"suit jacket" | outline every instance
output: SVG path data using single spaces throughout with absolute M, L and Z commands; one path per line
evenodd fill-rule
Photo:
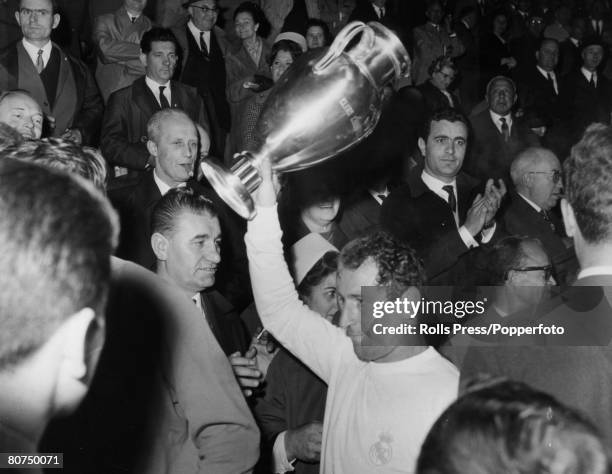
M 451 37 L 442 26 L 437 30 L 431 23 L 427 23 L 417 27 L 413 30 L 414 46 L 414 60 L 412 66 L 412 72 L 414 84 L 418 85 L 426 81 L 429 76 L 428 71 L 429 67 L 434 60 L 440 56 L 445 55 L 449 55 L 455 57 L 461 56 L 465 50 L 463 45 L 457 36 Z
M 513 124 L 510 131 L 510 137 L 508 141 L 504 141 L 503 136 L 494 124 L 488 109 L 471 118 L 473 138 L 464 167 L 467 172 L 480 179 L 497 178 L 504 178 L 509 185 L 509 170 L 512 161 L 517 154 L 530 146 L 535 146 L 539 145 L 539 140 L 535 134 L 529 130 L 525 124 L 513 116 Z
M 577 69 L 579 69 L 581 64 L 580 48 L 574 45 L 574 44 L 571 40 L 567 39 L 560 44 L 559 62 L 558 69 L 561 77 L 563 77 Z
M 251 297 L 246 255 L 243 239 L 245 228 L 244 221 L 231 210 L 213 189 L 192 179 L 186 184 L 197 193 L 206 197 L 213 202 L 218 213 L 223 237 L 223 243 L 221 251 L 221 264 L 217 272 L 215 286 L 239 311 L 251 301 Z M 117 255 L 149 269 L 155 269 L 156 259 L 151 247 L 151 220 L 154 207 L 162 197 L 153 176 L 153 169 L 142 174 L 141 179 L 126 197 L 110 198 L 119 212 L 122 230 Z
M 528 71 L 526 71 L 519 83 L 518 92 L 519 101 L 526 114 L 533 113 L 543 120 L 548 127 L 561 124 L 566 117 L 566 112 L 564 109 L 562 100 L 563 88 L 563 81 L 557 73 L 556 77 L 558 90 L 558 95 L 555 91 L 551 82 L 541 74 L 537 67 L 533 67 Z
M 146 148 L 147 134 L 147 123 L 153 114 L 162 108 L 146 84 L 144 75 L 131 85 L 115 92 L 110 96 L 103 122 L 101 138 L 101 150 L 106 160 L 112 165 L 123 166 L 133 170 L 144 170 L 150 157 Z M 195 89 L 175 81 L 171 81 L 170 85 L 171 91 L 172 107 L 184 110 L 191 119 L 202 126 L 205 130 L 209 131 L 209 121 L 202 101 Z
M 446 95 L 433 85 L 431 81 L 428 80 L 417 87 L 421 94 L 424 101 L 426 111 L 431 115 L 435 111 L 442 108 L 447 108 L 451 107 L 450 103 Z M 452 108 L 460 110 L 460 101 L 456 94 L 448 91 L 452 98 L 453 103 Z
M 380 225 L 380 217 L 382 205 L 377 202 L 368 190 L 363 190 L 353 202 L 349 203 L 343 211 L 338 222 L 338 226 L 347 237 L 349 241 L 367 234 L 377 229 Z
M 612 275 L 603 275 L 580 279 L 554 302 L 552 310 L 538 321 L 549 327 L 554 324 L 565 326 L 565 346 L 545 339 L 543 347 L 513 347 L 469 348 L 460 376 L 466 380 L 478 373 L 487 373 L 521 381 L 552 395 L 560 401 L 585 413 L 600 429 L 606 438 L 605 444 L 609 446 L 612 440 L 612 406 L 609 402 L 612 396 L 612 350 L 609 344 L 612 333 L 612 295 L 610 289 L 612 285 Z
M 96 18 L 93 36 L 95 40 L 98 52 L 98 58 L 96 70 L 96 78 L 105 102 L 112 92 L 131 85 L 133 81 L 145 74 L 145 69 L 139 58 L 140 52 L 140 41 L 144 33 L 153 27 L 151 21 L 144 15 L 140 15 L 136 21 L 132 24 L 124 6 L 112 13 L 102 15 Z
M 87 66 L 77 59 L 65 53 L 56 44 L 52 45 L 60 54 L 60 68 L 56 95 L 52 109 L 41 79 L 20 40 L 0 51 L 0 90 L 22 88 L 29 91 L 42 108 L 44 115 L 55 117 L 55 127 L 52 131 L 53 136 L 61 136 L 67 128 L 76 128 L 82 133 L 82 145 L 92 145 L 97 143 L 100 124 L 104 110 L 104 106 L 94 79 Z M 21 76 L 20 70 L 24 72 Z
M 393 190 L 383 203 L 380 217 L 381 227 L 411 245 L 423 260 L 427 276 L 430 281 L 444 281 L 445 275 L 469 249 L 461 238 L 452 212 L 447 202 L 428 188 L 421 178 L 422 169 L 416 168 L 410 173 L 408 183 Z M 457 201 L 460 226 L 464 222 L 477 190 L 478 181 L 464 173 L 459 173 L 456 178 L 457 188 Z
M 562 221 L 553 213 L 548 213 L 554 228 L 526 201 L 517 192 L 511 192 L 509 203 L 502 210 L 500 220 L 508 233 L 515 235 L 527 236 L 539 239 L 548 254 L 555 269 L 555 276 L 558 284 L 564 284 L 575 275 L 578 265 L 573 247 L 567 247 L 562 239 L 566 237 Z
M 569 124 L 574 133 L 574 137 L 577 141 L 587 126 L 593 122 L 610 123 L 610 113 L 612 109 L 612 104 L 610 104 L 610 82 L 602 74 L 598 74 L 598 79 L 596 88 L 592 87 L 580 70 L 576 70 L 566 76 L 563 87 L 564 94 L 563 97 L 564 106 L 570 119 Z

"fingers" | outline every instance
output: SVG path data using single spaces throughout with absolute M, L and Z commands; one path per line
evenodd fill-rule
M 244 358 L 253 360 L 257 354 L 257 348 L 253 345 L 252 345 L 245 354 L 244 357 Z

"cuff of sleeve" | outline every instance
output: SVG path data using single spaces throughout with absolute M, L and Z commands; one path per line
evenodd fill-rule
M 282 233 L 278 217 L 277 207 L 276 203 L 274 206 L 266 207 L 256 206 L 256 214 L 254 218 L 247 223 L 247 235 L 250 240 L 257 243 L 259 247 L 262 243 L 267 248 L 266 243 L 274 242 L 278 239 L 279 243 Z
M 285 445 L 285 439 L 286 431 L 282 431 L 276 438 L 273 448 L 274 468 L 274 474 L 281 474 L 287 472 L 294 471 L 293 463 L 296 461 L 294 459 L 290 461 L 287 459 Z
M 496 227 L 496 223 L 494 223 L 491 227 L 483 229 L 481 233 L 481 242 L 484 243 L 488 243 L 491 239 L 495 231 Z
M 459 233 L 461 238 L 465 245 L 469 248 L 478 247 L 478 243 L 470 233 L 465 226 L 461 226 L 459 229 Z

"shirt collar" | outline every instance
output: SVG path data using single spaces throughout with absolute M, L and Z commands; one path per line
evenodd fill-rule
M 153 93 L 156 98 L 159 98 L 159 87 L 162 86 L 168 87 L 167 88 L 164 92 L 164 94 L 167 90 L 171 94 L 170 83 L 172 81 L 168 81 L 164 84 L 160 84 L 155 81 L 149 77 L 145 75 L 145 82 L 146 84 Z
M 442 196 L 447 195 L 446 191 L 441 188 L 448 185 L 452 185 L 455 192 L 455 196 L 457 195 L 456 184 L 456 178 L 453 178 L 452 182 L 448 183 L 441 180 L 431 175 L 424 170 L 423 169 L 421 176 L 422 180 L 429 189 L 435 193 Z
M 503 116 L 496 113 L 489 109 L 489 112 L 492 119 L 496 127 L 499 129 L 501 128 L 501 122 L 500 120 L 502 117 L 506 119 L 506 123 L 508 124 L 508 127 L 511 127 L 513 122 L 511 113 L 506 114 L 508 115 Z
M 603 265 L 601 266 L 595 266 L 587 268 L 581 270 L 577 276 L 577 279 L 580 279 L 592 276 L 612 275 L 612 266 L 607 266 Z
M 574 46 L 578 47 L 579 45 L 579 40 L 575 38 L 571 37 L 569 37 L 569 39 L 574 45 Z
M 550 74 L 550 76 L 554 79 L 556 79 L 556 75 L 555 75 L 554 71 L 550 71 L 550 72 L 545 70 L 538 65 L 536 65 L 537 68 L 540 73 L 547 79 L 548 79 L 548 75 Z
M 210 36 L 210 31 L 204 31 L 197 28 L 191 19 L 190 19 L 187 24 L 188 27 L 191 32 L 198 42 L 200 37 L 200 33 L 203 32 L 204 36 L 207 40 Z
M 518 193 L 520 197 L 524 199 L 531 207 L 535 209 L 538 213 L 541 212 L 542 208 L 532 201 L 525 196 L 521 193 Z
M 381 191 L 377 191 L 372 189 L 368 189 L 368 191 L 372 196 L 379 204 L 383 204 L 383 200 L 379 196 L 382 195 L 386 197 L 384 198 L 388 197 L 389 193 L 388 187 L 386 187 Z
M 164 196 L 172 187 L 167 184 L 163 181 L 159 177 L 155 169 L 153 171 L 153 177 L 156 184 L 162 196 Z
M 31 57 L 36 58 L 39 50 L 43 49 L 43 57 L 47 57 L 51 54 L 52 46 L 52 42 L 49 40 L 42 48 L 34 45 L 30 43 L 23 37 L 22 43 L 27 52 Z
M 591 78 L 594 74 L 595 79 L 597 78 L 597 74 L 596 71 L 590 72 L 592 71 L 589 71 L 583 67 L 581 67 L 581 71 L 583 75 L 586 79 L 588 81 L 590 81 Z

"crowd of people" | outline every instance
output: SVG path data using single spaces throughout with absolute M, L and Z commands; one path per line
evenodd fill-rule
M 1 29 L 14 40 L 0 49 L 0 242 L 5 269 L 0 275 L 0 453 L 63 453 L 63 471 L 76 474 L 307 473 L 606 473 L 612 471 L 612 294 L 612 2 L 605 0 L 260 0 L 234 4 L 228 0 L 117 1 L 106 6 L 53 0 L 11 0 L 0 2 Z M 410 57 L 409 72 L 384 91 L 381 118 L 373 133 L 351 149 L 310 169 L 278 175 L 265 156 L 257 166 L 262 182 L 253 193 L 256 215 L 247 222 L 236 213 L 201 172 L 202 159 L 231 167 L 240 152 L 259 150 L 266 138 L 258 120 L 282 77 L 322 55 L 340 29 L 351 21 L 379 22 L 397 35 Z M 477 317 L 438 314 L 423 329 L 373 343 L 368 294 L 386 302 L 422 302 L 436 292 L 432 288 L 450 288 L 449 300 L 486 293 L 484 313 Z M 530 329 L 530 338 L 478 337 L 477 328 L 499 326 Z M 43 472 L 58 465 L 29 466 L 12 455 L 8 472 Z M 541 326 L 565 328 L 559 339 L 535 332 Z M 457 337 L 433 328 L 449 323 L 462 328 Z M 91 24 L 74 24 L 95 10 Z M 71 28 L 59 35 L 61 22 L 72 19 Z

